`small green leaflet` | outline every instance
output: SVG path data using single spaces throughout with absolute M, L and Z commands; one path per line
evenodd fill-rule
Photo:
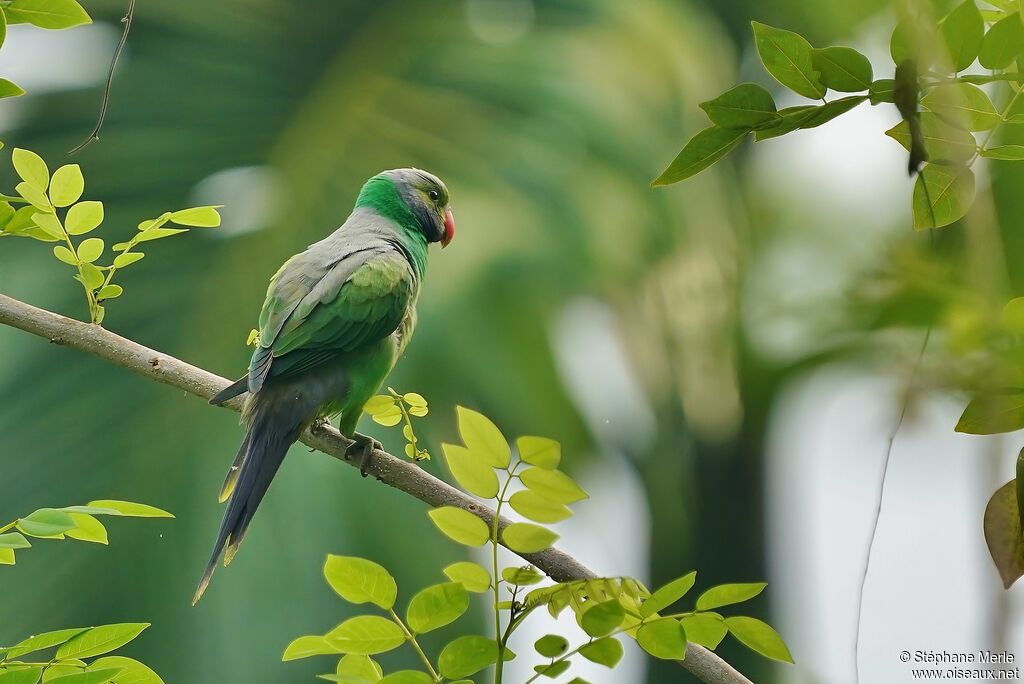
M 29 23 L 42 29 L 63 29 L 91 23 L 91 19 L 84 9 L 74 0 L 15 0 L 5 8 L 8 23 Z
M 384 567 L 371 561 L 361 558 L 333 555 L 329 555 L 324 566 L 323 573 L 327 581 L 334 591 L 345 600 L 355 604 L 372 603 L 385 610 L 391 609 L 394 605 L 397 595 L 397 585 L 394 579 Z
M 825 95 L 826 89 L 819 79 L 819 73 L 814 69 L 811 45 L 801 36 L 793 32 L 772 27 L 755 21 L 751 22 L 757 50 L 765 69 L 782 85 L 805 97 L 812 99 L 820 99 Z
M 62 644 L 58 649 L 56 654 L 58 659 L 73 658 L 87 658 L 108 653 L 130 642 L 151 625 L 147 623 L 121 623 L 94 627 Z
M 955 428 L 957 432 L 979 435 L 997 434 L 1016 431 L 1024 427 L 1024 392 L 1012 390 L 998 391 L 972 398 L 963 412 Z
M 730 633 L 738 640 L 752 650 L 768 658 L 789 663 L 794 663 L 792 657 L 786 645 L 777 632 L 764 622 L 752 617 L 737 616 L 725 618 L 725 623 Z
M 813 66 L 819 73 L 820 81 L 830 89 L 842 92 L 859 92 L 869 89 L 873 78 L 873 72 L 869 60 L 859 52 L 849 47 L 834 46 L 821 49 L 812 49 L 812 60 Z
M 405 642 L 405 633 L 394 621 L 378 616 L 369 615 L 351 618 L 343 622 L 325 635 L 326 641 L 340 652 L 359 655 L 372 655 L 392 650 Z
M 770 93 L 759 85 L 752 83 L 743 83 L 731 89 L 714 99 L 699 105 L 715 125 L 726 128 L 752 129 L 769 125 L 779 119 L 774 101 Z
M 446 506 L 429 511 L 428 515 L 441 532 L 456 542 L 469 546 L 478 546 L 486 543 L 490 536 L 490 531 L 484 521 L 471 513 L 462 509 L 450 506 Z
M 693 176 L 719 160 L 739 144 L 749 131 L 742 129 L 730 129 L 713 126 L 699 132 L 691 138 L 665 171 L 651 183 L 654 187 L 672 184 Z
M 981 65 L 988 69 L 1003 69 L 1010 65 L 1014 58 L 1024 51 L 1024 23 L 1019 12 L 1013 12 L 1000 20 L 990 28 L 984 36 L 978 58 Z
M 984 30 L 984 21 L 974 0 L 966 0 L 952 10 L 940 23 L 940 31 L 946 45 L 954 70 L 958 72 L 963 70 L 970 66 L 978 55 L 982 45 Z
M 429 632 L 449 624 L 459 618 L 469 608 L 469 598 L 466 590 L 462 584 L 457 582 L 451 582 L 427 587 L 413 596 L 408 606 L 406 620 L 410 630 L 418 634 Z
M 1021 477 L 1022 463 L 1024 463 L 1024 450 L 1017 460 L 1018 478 L 1008 482 L 996 491 L 987 504 L 984 515 L 984 535 L 990 554 L 1002 580 L 1005 589 L 1009 589 L 1024 573 L 1024 539 L 1021 534 L 1021 515 L 1018 496 L 1019 485 L 1024 481 Z
M 974 173 L 966 166 L 929 163 L 920 172 L 914 187 L 912 202 L 915 230 L 940 227 L 951 224 L 965 215 L 973 200 L 975 188 Z

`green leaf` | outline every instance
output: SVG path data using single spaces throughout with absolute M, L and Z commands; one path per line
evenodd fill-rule
M 738 583 L 724 584 L 713 587 L 704 592 L 696 601 L 696 608 L 700 611 L 705 611 L 750 600 L 760 594 L 768 584 L 759 581 L 758 583 Z
M 68 530 L 65 534 L 68 538 L 95 543 L 108 544 L 108 537 L 106 529 L 102 523 L 94 517 L 88 514 L 78 513 L 72 513 L 70 514 L 76 525 L 74 529 Z
M 485 522 L 477 516 L 462 509 L 450 506 L 446 506 L 429 511 L 428 515 L 441 532 L 456 542 L 469 546 L 479 546 L 487 542 L 490 537 L 490 532 Z
M 74 0 L 15 0 L 5 9 L 8 23 L 28 23 L 44 29 L 63 29 L 91 23 L 91 19 L 84 9 Z
M 50 211 L 51 207 L 44 191 L 25 181 L 19 183 L 15 186 L 16 192 L 35 207 L 43 211 Z
M 819 72 L 819 80 L 823 85 L 836 91 L 845 92 L 860 92 L 869 89 L 873 78 L 872 68 L 868 59 L 856 50 L 848 47 L 835 46 L 822 49 L 812 49 L 812 60 L 813 68 Z
M 25 91 L 19 86 L 8 79 L 0 78 L 0 98 L 16 97 L 24 95 Z
M 104 218 L 103 203 L 98 201 L 83 201 L 75 204 L 70 207 L 65 218 L 65 225 L 69 234 L 74 235 L 84 234 L 93 230 L 101 224 Z
M 189 229 L 157 228 L 150 228 L 139 233 L 136 238 L 136 242 L 140 243 L 164 238 L 187 232 Z
M 121 668 L 109 668 L 91 669 L 60 676 L 53 679 L 49 680 L 50 684 L 100 684 L 112 682 L 113 678 L 121 673 Z
M 97 290 L 102 286 L 105 279 L 104 275 L 94 264 L 88 263 L 81 263 L 79 267 L 81 278 L 86 285 L 91 290 Z
M 866 96 L 850 96 L 837 99 L 821 105 L 805 105 L 787 108 L 780 110 L 780 121 L 773 126 L 755 132 L 755 140 L 759 141 L 780 136 L 798 129 L 808 129 L 818 127 L 847 112 L 866 100 Z
M 561 456 L 561 444 L 553 439 L 533 436 L 521 436 L 515 442 L 520 459 L 525 463 L 547 469 L 555 469 L 559 464 Z
M 107 656 L 93 661 L 89 666 L 88 670 L 111 668 L 120 668 L 120 672 L 110 680 L 111 684 L 164 684 L 159 675 L 146 665 L 134 659 L 120 656 Z
M 96 294 L 97 299 L 101 301 L 112 299 L 119 297 L 123 294 L 123 288 L 120 286 L 115 284 L 111 284 L 102 287 Z
M 99 508 L 112 510 L 123 516 L 130 517 L 155 518 L 174 518 L 175 516 L 168 512 L 158 508 L 144 504 L 130 502 L 117 500 L 95 500 L 88 503 L 89 506 Z
M 588 498 L 587 494 L 569 477 L 560 471 L 536 467 L 532 467 L 523 471 L 519 476 L 523 484 L 533 492 L 551 501 L 558 503 L 569 504 Z
M 326 637 L 317 635 L 310 635 L 300 637 L 292 641 L 286 648 L 282 657 L 282 661 L 290 661 L 319 655 L 336 654 L 343 652 L 338 647 L 329 641 Z
M 869 100 L 872 105 L 876 105 L 883 102 L 890 103 L 894 103 L 895 99 L 895 79 L 880 79 L 873 82 L 869 89 Z
M 521 490 L 513 494 L 509 499 L 509 503 L 516 512 L 533 521 L 543 523 L 555 523 L 572 516 L 572 511 L 563 504 L 551 501 L 530 490 Z
M 411 599 L 407 609 L 406 622 L 411 631 L 418 634 L 429 632 L 454 622 L 469 608 L 469 598 L 465 587 L 458 581 L 430 586 L 420 591 Z
M 697 571 L 693 571 L 668 583 L 654 592 L 640 607 L 640 616 L 648 617 L 663 610 L 678 601 L 694 586 Z
M 653 187 L 672 184 L 693 176 L 719 160 L 739 144 L 749 131 L 742 129 L 728 129 L 712 126 L 697 133 L 691 138 L 665 171 L 652 182 Z
M 325 635 L 326 640 L 341 652 L 359 655 L 372 655 L 392 650 L 404 643 L 406 638 L 402 629 L 395 622 L 379 616 L 360 616 L 347 619 Z
M 81 243 L 78 248 L 78 259 L 84 263 L 93 263 L 102 255 L 105 245 L 103 240 L 99 238 L 88 238 Z
M 614 637 L 605 637 L 594 641 L 581 647 L 579 650 L 580 655 L 590 661 L 613 669 L 621 659 L 623 655 L 623 648 L 621 643 Z
M 136 262 L 144 258 L 144 253 L 134 252 L 118 254 L 114 259 L 113 264 L 115 268 L 123 268 Z
M 991 129 L 1001 121 L 1001 117 L 995 110 L 988 96 L 977 86 L 966 83 L 954 83 L 937 86 L 922 96 L 920 103 L 949 123 L 954 129 L 965 128 L 971 131 L 981 131 Z
M 725 128 L 733 128 L 752 129 L 769 124 L 779 119 L 774 101 L 770 93 L 759 85 L 752 83 L 743 83 L 727 91 L 713 100 L 704 102 L 699 105 L 707 114 L 711 121 L 718 126 Z
M 49 182 L 49 172 L 45 161 L 36 153 L 26 149 L 14 148 L 12 155 L 12 163 L 19 177 L 32 187 L 41 192 L 45 192 Z
M 148 623 L 119 623 L 94 627 L 74 637 L 59 647 L 56 654 L 58 659 L 71 658 L 88 658 L 104 654 L 117 649 L 132 641 L 151 625 Z
M 743 644 L 752 650 L 768 658 L 789 663 L 794 663 L 792 657 L 783 640 L 774 629 L 762 621 L 751 617 L 737 616 L 724 618 L 726 625 L 730 633 Z
M 78 164 L 63 165 L 55 171 L 50 183 L 49 196 L 54 207 L 66 207 L 78 201 L 84 190 L 84 178 Z
M 16 659 L 26 654 L 60 645 L 89 629 L 90 628 L 72 628 L 40 633 L 15 644 L 6 654 L 7 659 Z
M 41 666 L 30 666 L 22 669 L 0 672 L 0 684 L 36 684 L 38 681 L 43 669 Z
M 221 205 L 215 206 L 204 206 L 191 208 L 172 212 L 169 217 L 170 221 L 177 224 L 195 227 L 216 227 L 220 225 L 221 219 L 219 212 L 217 210 Z
M 546 664 L 534 666 L 535 672 L 549 678 L 555 679 L 568 670 L 571 665 L 570 661 L 566 660 Z
M 450 580 L 461 583 L 468 592 L 479 593 L 486 592 L 491 586 L 491 578 L 488 570 L 474 562 L 463 561 L 454 563 L 444 568 L 443 572 Z
M 512 523 L 502 530 L 501 535 L 504 545 L 514 551 L 521 553 L 533 553 L 541 551 L 549 547 L 558 539 L 558 535 L 546 528 L 529 523 Z
M 508 442 L 497 427 L 487 417 L 480 413 L 457 405 L 456 410 L 459 433 L 466 447 L 472 452 L 494 467 L 505 468 L 510 464 L 511 452 Z
M 62 245 L 58 245 L 53 248 L 54 257 L 66 264 L 74 266 L 78 266 L 78 260 L 75 254 L 68 248 Z
M 1024 145 L 1004 145 L 982 150 L 980 154 L 984 157 L 993 159 L 1013 161 L 1024 160 Z
M 521 567 L 507 567 L 502 570 L 502 579 L 511 585 L 520 586 L 529 586 L 540 582 L 545 576 L 532 566 L 523 566 Z
M 568 642 L 564 637 L 553 634 L 548 634 L 537 640 L 534 645 L 535 650 L 542 656 L 548 658 L 555 658 L 560 656 L 565 653 L 568 648 Z
M 1024 427 L 1024 392 L 1008 391 L 977 396 L 971 399 L 961 416 L 955 430 L 962 433 L 981 435 L 997 434 L 1015 431 Z
M 1019 12 L 1014 12 L 1001 19 L 990 28 L 984 37 L 978 57 L 980 64 L 987 69 L 1000 70 L 1006 68 L 1024 49 L 1024 23 Z
M 342 657 L 339 661 L 336 671 L 337 675 L 341 677 L 347 676 L 360 678 L 369 682 L 379 682 L 383 676 L 383 671 L 380 665 L 368 656 L 349 654 Z
M 939 28 L 949 53 L 954 71 L 960 72 L 970 66 L 978 55 L 982 44 L 984 32 L 984 21 L 974 0 L 966 0 L 952 10 L 940 23 Z
M 715 613 L 699 613 L 681 618 L 680 622 L 684 629 L 688 641 L 713 650 L 721 643 L 728 631 L 723 618 Z
M 401 409 L 394 404 L 390 409 L 386 409 L 372 415 L 372 420 L 377 423 L 384 426 L 389 427 L 396 425 L 403 420 L 403 415 Z
M 75 523 L 69 514 L 59 510 L 50 508 L 44 508 L 35 511 L 28 516 L 18 520 L 17 526 L 20 531 L 31 536 L 42 537 L 50 537 L 61 534 L 75 527 Z
M 683 629 L 678 621 L 674 619 L 660 619 L 643 624 L 636 633 L 636 641 L 647 653 L 659 659 L 680 660 L 685 658 L 687 640 Z
M 84 661 L 76 659 L 69 659 L 59 661 L 49 666 L 43 671 L 42 682 L 48 683 L 57 678 L 66 675 L 80 672 L 87 666 Z
M 965 215 L 973 200 L 975 188 L 974 176 L 971 170 L 965 166 L 928 163 L 920 172 L 913 191 L 913 210 L 915 230 L 941 227 L 952 223 Z
M 497 495 L 499 488 L 499 482 L 495 471 L 482 454 L 458 445 L 443 443 L 442 448 L 448 467 L 458 484 L 469 493 L 488 499 L 493 498 Z
M 323 570 L 324 577 L 335 592 L 344 599 L 354 604 L 372 603 L 385 610 L 389 610 L 394 606 L 397 595 L 397 585 L 392 575 L 382 566 L 366 559 L 336 555 L 328 555 Z
M 424 672 L 412 670 L 403 670 L 388 675 L 381 680 L 381 684 L 434 684 L 433 678 Z
M 57 239 L 64 239 L 64 232 L 59 221 L 55 215 L 48 213 L 33 213 L 32 218 L 33 222 L 46 234 Z M 77 265 L 77 258 L 74 263 Z
M 12 549 L 29 548 L 32 546 L 23 535 L 17 532 L 10 532 L 8 533 L 0 534 L 0 549 Z
M 1018 480 L 1014 479 L 1008 482 L 996 491 L 987 504 L 984 515 L 984 535 L 990 554 L 1002 580 L 1005 589 L 1009 589 L 1024 573 L 1024 538 L 1021 534 L 1020 514 L 1016 489 Z
M 584 612 L 580 620 L 580 625 L 587 634 L 592 637 L 604 637 L 621 625 L 625 617 L 624 609 L 617 599 L 610 599 L 592 606 Z
M 438 669 L 443 676 L 450 679 L 455 679 L 469 676 L 498 661 L 498 647 L 495 641 L 476 635 L 465 635 L 457 638 L 445 646 L 440 654 L 438 662 Z
M 374 395 L 364 404 L 363 411 L 369 415 L 376 415 L 396 408 L 395 399 L 391 395 Z M 398 413 L 401 413 L 400 408 Z
M 15 553 L 14 549 L 4 548 L 0 548 L 0 565 L 15 565 Z
M 825 95 L 826 90 L 813 66 L 812 51 L 811 45 L 800 35 L 789 31 L 772 27 L 755 21 L 751 22 L 758 54 L 767 71 L 781 84 L 799 94 L 812 99 L 819 99 Z

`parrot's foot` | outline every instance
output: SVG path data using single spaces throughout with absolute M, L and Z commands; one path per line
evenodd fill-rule
M 358 457 L 360 472 L 363 477 L 368 476 L 368 469 L 372 459 L 372 454 L 375 449 L 383 450 L 381 443 L 373 438 L 359 433 L 355 433 L 346 453 L 346 457 L 351 458 Z

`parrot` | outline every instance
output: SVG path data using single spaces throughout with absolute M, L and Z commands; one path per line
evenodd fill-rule
M 336 419 L 340 432 L 352 441 L 347 456 L 358 457 L 363 476 L 378 442 L 355 431 L 365 403 L 375 394 L 407 346 L 416 324 L 416 304 L 426 267 L 428 244 L 448 245 L 454 237 L 455 225 L 446 185 L 435 175 L 412 167 L 379 172 L 363 185 L 350 215 L 334 233 L 287 260 L 271 279 L 259 319 L 258 340 L 246 375 L 209 399 L 215 406 L 248 392 L 242 413 L 245 434 L 218 498 L 227 503 L 212 554 L 192 601 L 194 606 L 205 593 L 222 554 L 225 567 L 231 562 L 263 497 L 290 447 L 313 422 Z

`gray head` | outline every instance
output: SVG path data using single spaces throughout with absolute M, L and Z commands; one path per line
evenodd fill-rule
M 369 207 L 395 221 L 408 231 L 421 234 L 427 242 L 440 242 L 443 248 L 451 242 L 455 229 L 454 220 L 449 204 L 449 193 L 444 183 L 432 173 L 413 168 L 401 168 L 382 172 L 369 179 L 363 187 L 356 202 L 356 207 Z

